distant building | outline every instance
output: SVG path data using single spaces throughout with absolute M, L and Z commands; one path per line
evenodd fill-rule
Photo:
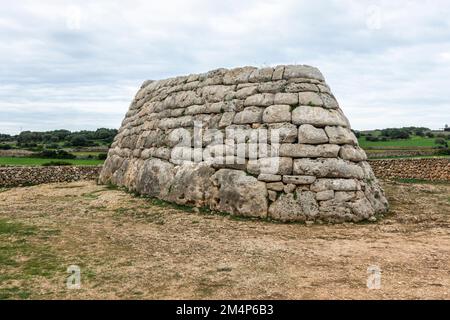
M 447 123 L 444 128 L 444 131 L 449 132 L 450 132 L 450 128 Z

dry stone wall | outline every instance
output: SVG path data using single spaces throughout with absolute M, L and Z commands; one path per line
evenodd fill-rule
M 414 179 L 436 181 L 450 181 L 450 159 L 445 159 L 434 158 L 430 159 L 400 159 L 378 160 L 371 160 L 370 163 L 378 177 L 389 179 Z
M 39 167 L 0 167 L 0 187 L 13 187 L 34 185 L 46 183 L 65 182 L 71 182 L 81 180 L 96 180 L 100 172 L 101 168 L 100 166 L 57 166 Z
M 288 221 L 310 221 L 319 220 L 331 222 L 359 221 L 387 211 L 387 201 L 366 159 L 366 154 L 359 146 L 348 121 L 318 69 L 302 65 L 291 65 L 265 68 L 244 67 L 230 70 L 220 69 L 201 74 L 144 82 L 131 105 L 110 150 L 100 177 L 101 183 L 112 183 L 140 193 L 180 204 L 208 208 L 237 215 Z

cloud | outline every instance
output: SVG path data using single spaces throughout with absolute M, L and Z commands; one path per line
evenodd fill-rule
M 101 0 L 93 2 L 71 0 L 61 1 L 44 0 L 39 2 L 28 0 L 12 3 L 3 3 L 0 18 L 0 132 L 16 133 L 21 129 L 44 130 L 61 128 L 80 129 L 110 126 L 118 127 L 137 88 L 145 80 L 206 71 L 215 68 L 248 65 L 262 66 L 286 63 L 304 63 L 317 66 L 322 70 L 354 128 L 365 129 L 407 125 L 427 126 L 437 128 L 450 121 L 450 94 L 448 90 L 450 83 L 450 23 L 448 19 L 450 6 L 447 1 L 388 1 L 384 0 L 358 1 L 345 0 L 313 1 L 208 1 L 204 0 L 182 1 L 111 1 Z

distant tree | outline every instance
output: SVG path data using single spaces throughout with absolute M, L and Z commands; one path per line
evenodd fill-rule
M 445 147 L 448 147 L 448 145 L 445 139 L 443 138 L 439 138 L 435 139 L 435 144 Z
M 70 145 L 73 146 L 77 146 L 81 147 L 88 146 L 90 145 L 89 140 L 84 135 L 80 134 L 76 135 L 71 136 L 70 141 Z
M 356 137 L 356 138 L 360 138 L 361 136 L 361 132 L 356 130 L 352 130 L 352 131 Z

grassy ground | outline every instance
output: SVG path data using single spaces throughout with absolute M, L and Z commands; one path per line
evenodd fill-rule
M 406 140 L 401 139 L 385 141 L 367 141 L 365 136 L 359 139 L 359 143 L 362 148 L 377 147 L 381 148 L 388 147 L 434 147 L 436 146 L 435 142 L 435 138 L 429 138 L 423 137 L 415 136 L 411 138 Z
M 273 299 L 450 299 L 450 267 L 447 260 L 450 255 L 450 239 L 448 231 L 450 226 L 450 184 L 426 184 L 419 181 L 404 181 L 409 183 L 387 182 L 383 184 L 391 206 L 390 214 L 376 223 L 310 226 L 252 221 L 186 210 L 160 202 L 134 196 L 123 191 L 89 182 L 62 183 L 0 190 L 0 298 L 9 299 Z M 70 264 L 81 267 L 81 289 L 71 290 L 66 288 L 67 268 Z M 380 266 L 382 277 L 380 290 L 367 290 L 367 268 L 372 265 Z
M 52 161 L 62 161 L 70 163 L 73 165 L 81 166 L 82 165 L 99 165 L 104 162 L 100 160 L 90 159 L 53 159 L 33 158 L 11 157 L 0 157 L 0 165 L 21 166 L 39 166 L 45 163 L 48 163 Z

